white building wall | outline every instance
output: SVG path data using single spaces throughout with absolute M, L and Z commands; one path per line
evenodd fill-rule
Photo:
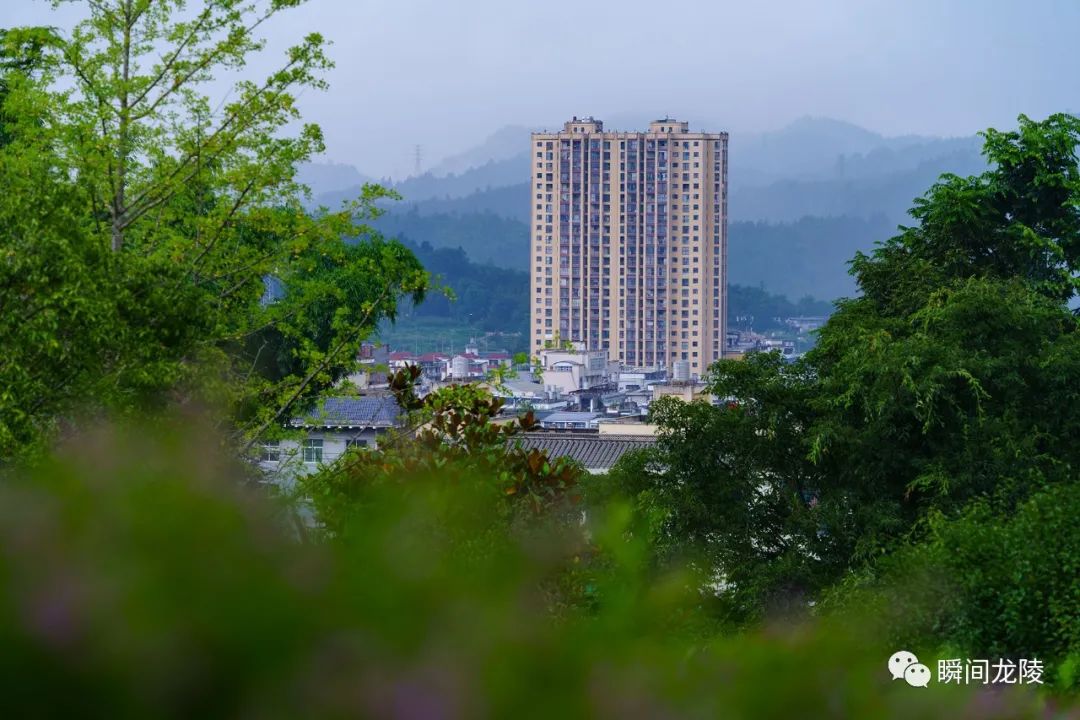
M 378 439 L 382 431 L 369 428 L 361 430 L 338 431 L 334 430 L 312 430 L 304 439 L 322 441 L 321 462 L 305 459 L 304 440 L 282 440 L 277 445 L 278 460 L 268 460 L 266 452 L 270 448 L 264 445 L 264 453 L 259 465 L 271 478 L 289 486 L 296 477 L 313 473 L 322 465 L 328 465 L 339 459 L 345 452 L 348 441 L 352 439 L 365 442 L 367 447 L 373 449 L 378 447 Z M 317 456 L 313 451 L 309 456 Z

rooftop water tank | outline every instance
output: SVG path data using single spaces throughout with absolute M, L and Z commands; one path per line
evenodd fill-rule
M 673 365 L 673 381 L 676 382 L 688 383 L 690 380 L 690 362 L 687 360 L 676 360 Z
M 451 375 L 453 379 L 466 379 L 469 374 L 469 362 L 468 358 L 462 356 L 458 356 L 453 359 L 451 365 Z

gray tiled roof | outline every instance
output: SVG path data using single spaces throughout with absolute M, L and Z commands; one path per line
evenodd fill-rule
M 570 457 L 576 460 L 589 470 L 605 471 L 611 468 L 620 457 L 628 451 L 649 448 L 655 444 L 655 439 L 649 437 L 630 435 L 603 435 L 544 432 L 537 433 L 524 433 L 518 436 L 518 441 L 523 448 L 546 450 L 550 458 Z
M 304 417 L 294 418 L 290 424 L 294 426 L 321 427 L 390 427 L 399 425 L 400 408 L 393 396 L 368 396 L 366 397 L 343 397 L 326 399 L 323 404 Z

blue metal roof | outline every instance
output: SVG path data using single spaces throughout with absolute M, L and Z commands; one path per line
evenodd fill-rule
M 365 397 L 346 397 L 328 398 L 320 406 L 304 417 L 294 418 L 290 424 L 294 426 L 307 427 L 392 427 L 400 425 L 401 410 L 393 396 L 367 396 Z

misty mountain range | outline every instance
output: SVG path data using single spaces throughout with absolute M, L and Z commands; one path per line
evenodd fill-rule
M 808 295 L 829 301 L 856 291 L 845 264 L 857 250 L 867 250 L 906 222 L 913 198 L 922 195 L 942 173 L 973 174 L 985 169 L 980 138 L 886 137 L 849 123 L 823 118 L 803 118 L 780 130 L 755 134 L 731 134 L 729 154 L 729 279 L 730 283 L 760 287 L 796 300 Z M 382 233 L 437 247 L 461 248 L 471 261 L 522 271 L 527 269 L 528 239 L 529 128 L 505 127 L 477 146 L 443 161 L 424 174 L 388 184 L 402 196 L 375 225 Z M 361 184 L 370 180 L 348 165 L 314 164 L 303 167 L 300 178 L 311 187 L 317 204 L 333 207 L 356 196 Z M 605 127 L 641 127 L 646 121 L 629 118 Z

